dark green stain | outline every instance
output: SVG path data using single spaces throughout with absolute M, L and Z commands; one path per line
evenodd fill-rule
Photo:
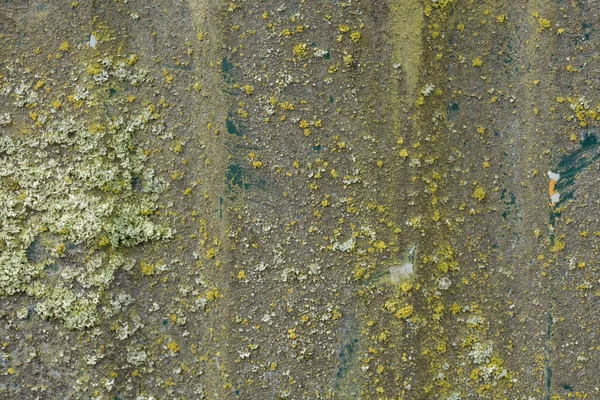
M 244 170 L 239 165 L 235 164 L 230 164 L 227 170 L 226 177 L 228 185 L 231 191 L 236 187 L 248 189 L 250 184 L 244 183 Z
M 338 379 L 338 383 L 335 385 L 339 387 L 339 380 L 343 380 L 346 375 L 352 361 L 355 357 L 355 348 L 358 342 L 358 339 L 352 339 L 343 345 L 339 356 L 340 362 L 336 375 Z
M 460 110 L 460 109 L 459 105 L 455 102 L 453 102 L 448 104 L 446 111 L 447 116 L 447 120 L 450 121 L 454 119 L 458 114 Z
M 545 366 L 546 372 L 546 393 L 545 400 L 551 400 L 551 392 L 552 372 L 550 360 L 551 354 L 551 349 L 550 344 L 552 325 L 553 327 L 553 319 L 552 314 L 550 311 L 546 314 L 548 315 L 548 320 L 546 338 L 547 341 L 546 348 Z
M 505 204 L 507 209 L 502 213 L 504 220 L 507 220 L 509 215 L 510 215 L 514 212 L 512 211 L 516 211 L 516 197 L 513 193 L 509 193 L 508 194 L 507 189 L 503 189 L 501 193 L 501 199 L 504 203 Z M 515 215 L 515 219 L 518 219 L 517 215 Z
M 228 83 L 232 82 L 231 81 L 232 71 L 233 71 L 234 65 L 231 63 L 225 58 L 223 58 L 222 63 L 222 71 L 223 79 Z
M 164 68 L 178 70 L 190 71 L 194 70 L 194 68 L 190 66 L 186 66 L 170 64 L 161 64 Z
M 599 159 L 600 159 L 600 148 L 595 128 L 587 132 L 578 149 L 564 156 L 559 162 L 553 171 L 560 174 L 560 178 L 556 185 L 555 189 L 560 193 L 560 200 L 557 205 L 564 203 L 567 200 L 572 199 L 575 190 L 574 186 L 577 177 L 581 172 Z M 555 227 L 556 219 L 562 215 L 558 210 L 558 207 L 553 207 L 549 212 L 549 219 L 551 227 Z M 551 232 L 551 237 L 552 245 L 554 242 L 554 234 Z
M 577 46 L 586 41 L 590 41 L 591 33 L 593 32 L 593 28 L 592 24 L 583 22 L 581 27 L 581 31 L 584 35 L 578 35 L 575 39 L 575 45 Z
M 560 178 L 556 185 L 556 190 L 561 193 L 561 202 L 572 197 L 574 189 L 572 187 L 579 173 L 600 158 L 600 151 L 598 151 L 598 138 L 592 133 L 588 132 L 578 149 L 562 158 L 554 171 L 560 174 Z
M 360 388 L 356 379 L 357 374 L 356 370 L 359 366 L 357 362 L 359 341 L 358 337 L 360 334 L 358 320 L 349 315 L 343 317 L 342 331 L 341 334 L 342 340 L 338 352 L 338 364 L 333 377 L 333 386 L 337 393 L 336 399 L 344 399 L 357 398 Z
M 244 134 L 246 130 L 244 126 L 238 123 L 235 118 L 235 114 L 230 110 L 226 119 L 226 125 L 228 133 L 237 136 L 242 137 Z
M 223 197 L 219 197 L 219 209 L 217 211 L 218 214 L 220 219 L 222 220 L 223 212 L 223 206 L 224 202 Z
M 42 244 L 40 238 L 36 236 L 36 239 L 30 244 L 26 250 L 26 258 L 29 263 L 39 263 L 45 258 L 46 250 Z
M 58 271 L 58 267 L 55 263 L 44 266 L 44 270 L 48 272 L 54 272 Z
M 330 103 L 334 103 L 334 97 L 331 95 L 330 94 L 329 101 Z

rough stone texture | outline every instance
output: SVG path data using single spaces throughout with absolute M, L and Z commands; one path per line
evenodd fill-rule
M 0 399 L 533 399 L 600 398 L 598 322 L 599 168 L 598 11 L 596 1 L 562 0 L 297 0 L 281 1 L 153 0 L 29 1 L 3 0 L 0 11 Z

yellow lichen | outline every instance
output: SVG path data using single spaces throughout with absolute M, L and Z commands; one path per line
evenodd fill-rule
M 307 51 L 306 52 L 307 47 L 306 43 L 298 43 L 293 49 L 293 55 L 296 57 L 302 57 L 306 55 Z
M 413 312 L 413 306 L 411 305 L 407 305 L 395 311 L 395 317 L 401 319 L 406 319 L 412 316 Z
M 263 162 L 259 160 L 253 160 L 252 163 L 253 167 L 257 169 L 262 168 L 263 166 Z
M 254 91 L 254 87 L 252 85 L 246 84 L 242 89 L 247 95 L 251 95 Z
M 169 342 L 167 346 L 170 351 L 174 353 L 177 353 L 180 349 L 180 347 L 176 342 L 172 341 L 170 342 Z
M 150 276 L 153 275 L 155 267 L 153 264 L 148 264 L 144 262 L 141 262 L 140 264 L 142 275 L 146 276 Z
M 564 250 L 565 246 L 564 242 L 562 242 L 558 240 L 556 240 L 556 241 L 550 250 L 551 252 L 555 253 Z
M 551 24 L 550 20 L 543 18 L 539 18 L 538 21 L 541 29 L 545 29 L 550 28 Z
M 474 198 L 479 202 L 480 202 L 484 200 L 486 196 L 486 192 L 484 188 L 480 187 L 478 187 L 474 190 L 473 194 L 473 198 Z

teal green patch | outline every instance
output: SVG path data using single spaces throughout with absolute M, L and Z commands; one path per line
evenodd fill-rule
M 237 136 L 241 137 L 245 134 L 246 130 L 244 126 L 240 124 L 236 121 L 235 116 L 231 110 L 230 110 L 226 119 L 226 125 L 228 133 Z
M 592 129 L 585 134 L 584 140 L 581 141 L 579 148 L 571 153 L 565 155 L 559 162 L 553 171 L 560 174 L 560 178 L 556 185 L 555 189 L 560 193 L 560 200 L 558 204 L 564 203 L 565 200 L 572 199 L 575 190 L 574 185 L 579 174 L 586 168 L 600 159 L 600 144 L 596 135 L 596 129 Z M 554 227 L 556 220 L 561 214 L 557 211 L 557 207 L 553 207 L 549 212 L 550 225 Z M 551 240 L 554 244 L 554 233 L 551 233 Z
M 455 102 L 451 102 L 453 103 L 449 103 L 446 110 L 447 118 L 448 121 L 451 121 L 456 118 L 460 110 L 460 109 L 459 105 Z
M 547 341 L 546 348 L 545 366 L 546 372 L 546 393 L 545 400 L 551 400 L 551 392 L 552 372 L 550 359 L 551 355 L 551 351 L 550 344 L 551 334 L 553 323 L 553 318 L 550 310 L 547 314 L 548 316 L 548 320 L 546 338 Z
M 599 144 L 596 135 L 588 131 L 579 147 L 576 151 L 566 155 L 562 158 L 554 171 L 560 174 L 560 178 L 556 185 L 556 189 L 561 193 L 561 201 L 572 197 L 574 189 L 572 189 L 576 179 L 580 172 L 589 166 L 600 158 Z M 565 189 L 571 189 L 569 192 Z
M 340 360 L 340 364 L 337 371 L 336 375 L 338 379 L 343 379 L 347 372 L 349 367 L 348 365 L 355 357 L 354 352 L 355 354 L 355 347 L 358 342 L 358 339 L 353 339 L 347 343 L 343 346 L 339 356 Z
M 512 193 L 507 193 L 507 189 L 503 189 L 501 193 L 501 199 L 506 206 L 506 210 L 501 214 L 506 222 L 511 214 L 514 214 L 513 219 L 518 219 L 518 212 L 516 204 L 516 196 Z
M 358 322 L 350 317 L 344 317 L 345 322 L 342 335 L 343 339 L 339 353 L 339 360 L 334 379 L 334 388 L 336 392 L 336 399 L 351 399 L 358 398 L 360 391 L 359 383 L 357 378 L 359 374 L 358 370 L 359 366 L 358 359 L 358 347 L 359 341 L 357 338 L 359 331 Z
M 231 79 L 232 72 L 234 67 L 232 63 L 231 63 L 225 58 L 223 58 L 222 63 L 222 71 L 223 79 L 228 83 L 230 83 Z
M 164 63 L 166 64 L 161 64 L 164 68 L 177 70 L 190 71 L 194 70 L 194 68 L 190 66 L 185 66 L 170 64 Z
M 248 189 L 250 185 L 244 182 L 244 178 L 245 172 L 243 168 L 237 164 L 232 164 L 228 166 L 226 174 L 227 183 L 231 191 L 236 187 L 241 188 Z
M 223 207 L 224 201 L 223 197 L 219 197 L 219 208 L 216 212 L 218 213 L 220 219 L 222 220 L 223 214 Z

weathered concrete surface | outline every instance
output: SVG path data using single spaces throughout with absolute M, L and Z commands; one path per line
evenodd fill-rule
M 4 0 L 0 12 L 0 399 L 533 399 L 600 398 L 598 323 L 598 192 L 600 96 L 597 87 L 598 12 L 595 1 L 384 0 L 380 1 L 119 1 L 41 2 Z

